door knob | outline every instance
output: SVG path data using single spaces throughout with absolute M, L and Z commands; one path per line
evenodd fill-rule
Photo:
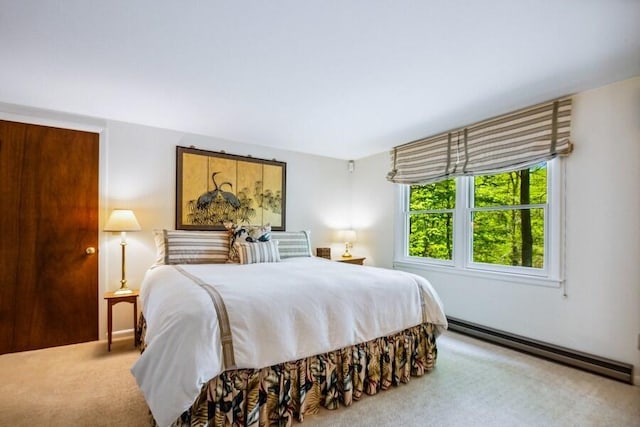
M 87 255 L 91 255 L 95 254 L 96 250 L 95 247 L 87 247 L 85 250 L 85 251 Z

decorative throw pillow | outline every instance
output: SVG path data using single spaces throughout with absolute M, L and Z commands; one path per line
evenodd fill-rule
M 270 224 L 267 224 L 263 226 L 258 226 L 244 225 L 236 227 L 234 234 L 236 240 L 251 242 L 263 242 L 271 240 L 271 228 Z
M 257 242 L 253 243 L 244 241 L 246 242 L 237 242 L 235 245 L 237 251 L 240 264 L 263 263 L 272 262 L 279 262 L 280 258 L 278 248 L 278 242 L 276 241 Z
M 194 264 L 217 263 L 226 263 L 229 258 L 229 251 L 230 247 L 228 233 L 212 231 L 159 230 L 154 231 L 158 258 L 155 264 Z
M 271 227 L 269 223 L 262 226 L 240 225 L 236 225 L 228 222 L 224 224 L 229 234 L 231 242 L 229 256 L 230 262 L 239 262 L 239 259 L 235 243 L 239 243 L 248 242 L 252 243 L 269 241 L 271 238 Z

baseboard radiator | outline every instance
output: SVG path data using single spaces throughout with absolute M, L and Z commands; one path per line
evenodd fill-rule
M 562 347 L 530 339 L 525 337 L 494 329 L 448 316 L 449 330 L 477 338 L 549 360 L 577 368 L 627 383 L 633 384 L 633 365 L 588 354 Z

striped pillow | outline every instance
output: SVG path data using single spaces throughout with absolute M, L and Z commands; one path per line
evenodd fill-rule
M 205 264 L 209 263 L 213 264 L 226 263 L 229 258 L 229 251 L 230 247 L 228 234 L 224 232 L 198 231 L 170 230 L 162 230 L 163 240 L 162 239 L 163 248 L 158 247 L 158 254 L 164 254 L 164 264 Z M 160 243 L 157 238 L 156 243 Z
M 295 257 L 308 257 L 312 256 L 310 240 L 310 231 L 300 231 L 298 232 L 272 232 L 272 240 L 277 240 L 279 243 L 279 250 L 280 258 L 283 259 Z
M 280 256 L 278 250 L 278 241 L 267 241 L 265 242 L 257 242 L 253 243 L 249 242 L 237 242 L 235 245 L 238 255 L 240 264 L 264 263 L 271 262 L 280 262 Z

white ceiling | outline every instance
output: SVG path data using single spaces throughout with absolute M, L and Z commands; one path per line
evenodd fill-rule
M 355 159 L 378 153 L 405 142 L 563 95 L 640 75 L 640 0 L 487 0 L 483 1 L 303 0 L 242 1 L 150 0 L 0 0 L 0 102 L 9 103 L 148 125 L 344 159 Z

